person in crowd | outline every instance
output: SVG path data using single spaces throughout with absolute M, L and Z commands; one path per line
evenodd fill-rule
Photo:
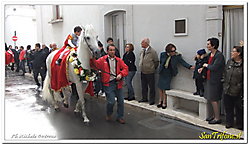
M 52 45 L 54 43 L 52 43 L 50 44 L 49 45 L 49 52 L 52 52 L 53 50 Z
M 42 85 L 43 88 L 43 83 L 45 79 L 46 73 L 46 54 L 41 48 L 40 44 L 38 43 L 36 43 L 35 46 L 35 51 L 31 56 L 31 60 L 33 67 L 33 71 L 34 79 L 36 83 L 37 87 L 37 91 Z M 38 79 L 38 77 L 39 73 L 42 79 L 42 83 L 41 85 Z
M 113 38 L 109 37 L 108 39 L 107 37 L 107 47 L 111 44 L 113 44 L 114 46 L 114 43 Z M 118 49 L 118 47 L 117 49 L 115 45 L 115 55 L 115 56 L 120 58 L 120 53 Z
M 8 46 L 12 48 L 10 48 L 14 54 L 14 59 L 16 66 L 16 72 L 19 72 L 20 68 L 19 62 L 20 64 L 19 55 L 20 53 L 18 49 L 18 46 L 15 46 L 15 50 L 14 48 L 13 50 L 11 44 L 10 46 Z M 13 67 L 14 67 L 14 66 L 13 65 Z
M 26 55 L 28 70 L 29 68 L 29 73 L 31 73 L 32 68 L 32 64 L 30 58 L 31 60 L 31 53 L 32 53 L 31 49 L 31 45 L 27 45 Z
M 5 65 L 10 66 L 11 68 L 12 71 L 15 69 L 11 67 L 11 66 L 14 62 L 14 54 L 11 50 L 11 49 L 8 48 L 7 43 L 5 43 Z
M 224 98 L 224 103 L 226 115 L 226 128 L 230 128 L 234 126 L 234 110 L 235 108 L 236 116 L 236 122 L 237 128 L 242 130 L 243 128 L 243 47 L 239 46 L 234 46 L 231 53 L 231 59 L 229 59 L 225 67 L 224 78 L 223 90 Z
M 100 76 L 101 78 L 101 71 L 98 71 L 97 76 L 98 76 L 96 80 L 95 81 L 95 91 L 94 89 L 95 93 L 95 94 L 99 95 L 98 94 L 102 96 L 104 92 L 103 84 L 102 84 L 101 80 Z M 95 56 L 97 56 L 96 59 L 100 59 L 99 58 L 106 55 L 107 54 L 104 50 L 103 45 L 99 40 L 98 43 L 98 47 L 100 50 L 99 52 L 101 53 Z
M 221 99 L 222 93 L 222 81 L 221 83 L 222 76 L 224 71 L 225 63 L 224 55 L 218 50 L 219 44 L 219 40 L 216 38 L 209 38 L 207 41 L 207 48 L 210 52 L 208 55 L 208 63 L 204 63 L 202 68 L 198 69 L 199 74 L 200 73 L 204 70 L 202 69 L 207 69 L 207 78 L 205 83 L 204 86 L 205 91 L 204 92 L 204 98 L 208 100 L 208 102 L 210 102 L 212 106 L 212 111 L 209 110 L 209 114 L 211 114 L 212 115 L 205 120 L 210 124 L 219 124 L 222 122 L 220 118 L 220 114 L 219 103 Z
M 144 38 L 141 43 L 142 50 L 141 51 L 140 56 L 140 60 L 139 64 L 141 72 L 141 76 L 142 94 L 142 99 L 138 101 L 140 102 L 148 102 L 148 87 L 149 85 L 150 91 L 149 104 L 152 105 L 155 103 L 155 72 L 159 64 L 159 61 L 158 56 L 155 50 L 150 46 L 150 42 L 149 38 Z
M 19 57 L 20 63 L 20 68 L 22 71 L 22 75 L 20 76 L 24 76 L 26 72 L 25 68 L 26 56 L 26 49 L 25 51 L 23 46 L 20 46 L 20 53 Z
M 104 49 L 103 47 L 103 43 L 102 45 L 101 41 L 98 41 L 98 47 L 100 50 L 100 57 L 107 55 L 107 54 Z
M 11 64 L 11 70 L 14 71 L 14 65 L 15 65 L 17 60 L 16 59 L 20 60 L 18 59 L 20 58 L 15 56 L 17 56 L 17 54 L 16 50 L 12 48 L 12 45 L 9 45 L 8 49 L 12 51 L 14 55 L 14 63 Z
M 7 43 L 5 43 L 5 51 L 8 51 L 10 49 L 7 47 Z
M 124 98 L 129 101 L 134 100 L 135 100 L 135 96 L 133 87 L 132 82 L 134 76 L 135 76 L 137 69 L 135 63 L 135 54 L 133 53 L 134 49 L 134 47 L 132 43 L 127 43 L 129 44 L 126 44 L 125 50 L 125 54 L 123 56 L 123 60 L 128 67 L 129 71 L 128 76 L 125 77 L 125 81 L 128 89 L 128 97 Z
M 48 47 L 44 44 L 42 46 L 42 50 L 46 53 L 47 57 L 50 53 L 50 51 Z
M 56 62 L 57 65 L 61 65 L 60 64 L 62 60 L 62 58 L 64 54 L 67 50 L 66 48 L 70 49 L 75 48 L 79 47 L 78 46 L 78 39 L 79 41 L 78 37 L 81 35 L 82 29 L 80 26 L 76 26 L 74 29 L 74 33 L 68 35 L 65 41 L 64 42 L 64 46 L 60 49 L 63 49 L 57 61 Z
M 204 63 L 207 63 L 207 54 L 205 49 L 201 49 L 197 51 L 197 55 L 195 57 L 195 61 L 196 61 L 195 65 L 195 69 L 193 75 L 193 79 L 195 79 L 196 91 L 196 92 L 192 94 L 195 95 L 200 95 L 202 98 L 204 95 L 204 88 L 203 84 L 205 80 L 206 76 L 204 75 L 206 74 L 205 71 L 202 71 L 202 73 L 198 73 L 198 69 L 202 67 Z
M 162 52 L 160 55 L 159 75 L 158 85 L 159 91 L 159 102 L 157 106 L 158 108 L 162 107 L 162 109 L 165 109 L 167 106 L 167 95 L 165 94 L 165 90 L 169 90 L 172 88 L 170 87 L 172 78 L 176 76 L 178 73 L 178 67 L 177 69 L 178 64 L 180 64 L 186 68 L 190 69 L 194 69 L 194 67 L 186 62 L 187 61 L 183 60 L 182 56 L 180 53 L 176 52 L 176 47 L 174 44 L 170 43 L 168 44 L 167 44 L 165 48 L 165 52 Z
M 106 96 L 107 103 L 106 107 L 106 111 L 107 117 L 106 115 L 106 120 L 109 121 L 112 119 L 113 108 L 115 103 L 115 97 L 117 97 L 117 116 L 116 120 L 120 123 L 123 124 L 125 123 L 124 116 L 124 100 L 122 88 L 123 82 L 122 78 L 128 75 L 128 69 L 127 65 L 123 62 L 123 60 L 118 57 L 115 56 L 115 47 L 112 43 L 107 47 L 107 51 L 108 55 L 106 55 L 98 59 L 99 60 L 93 59 L 92 62 L 92 67 L 98 69 L 102 71 L 102 77 L 101 77 L 103 85 L 104 85 L 104 89 Z
M 56 51 L 54 50 L 59 50 L 59 48 L 58 48 L 56 43 L 52 43 L 51 46 L 51 52 Z

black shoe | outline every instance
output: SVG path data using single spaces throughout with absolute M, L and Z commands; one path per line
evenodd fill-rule
M 128 100 L 128 98 L 124 98 L 124 100 Z
M 204 92 L 202 91 L 201 90 L 199 94 L 202 98 L 204 96 Z
M 214 120 L 209 121 L 208 124 L 220 124 L 222 122 L 221 119 L 217 120 L 213 119 Z
M 149 105 L 154 105 L 156 103 L 154 102 L 150 102 Z
M 232 128 L 234 126 L 232 125 L 227 124 L 225 127 L 228 129 L 228 128 Z
M 133 98 L 128 98 L 128 102 L 129 101 L 135 100 L 135 97 L 131 97 Z
M 163 101 L 161 101 L 161 103 L 156 106 L 159 108 L 161 108 L 163 103 Z
M 167 106 L 166 105 L 162 105 L 162 109 L 166 109 Z
M 144 102 L 148 102 L 148 100 L 146 100 L 142 99 L 138 101 L 139 103 Z
M 193 93 L 193 95 L 199 95 L 201 94 L 197 91 L 198 92 Z
M 207 118 L 206 117 L 206 121 L 210 121 L 214 119 L 214 117 L 212 116 Z

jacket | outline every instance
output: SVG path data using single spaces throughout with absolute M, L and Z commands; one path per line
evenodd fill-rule
M 146 74 L 150 74 L 155 73 L 156 70 L 159 64 L 159 61 L 158 56 L 155 50 L 150 46 L 149 47 L 147 51 L 146 51 L 144 56 L 143 57 L 144 51 L 143 49 L 140 53 L 140 61 L 139 66 L 141 70 L 142 73 Z
M 193 74 L 193 78 L 195 79 L 199 79 L 202 78 L 203 79 L 207 77 L 205 76 L 206 74 L 206 69 L 202 69 L 204 70 L 200 73 L 198 73 L 198 69 L 201 68 L 202 68 L 204 63 L 208 63 L 208 60 L 206 55 L 204 58 L 199 59 L 195 58 L 196 63 L 195 64 L 195 69 Z
M 105 55 L 97 60 L 95 59 L 91 59 L 91 67 L 95 69 L 100 70 L 102 72 L 101 75 L 101 80 L 104 86 L 109 86 L 110 78 L 110 66 L 109 62 L 108 55 Z M 128 75 L 128 67 L 121 58 L 115 56 L 116 66 L 116 76 L 120 74 L 122 75 L 122 78 Z M 121 79 L 118 83 L 117 88 L 120 89 L 122 88 L 123 82 Z
M 216 84 L 218 83 L 216 82 L 221 82 L 221 81 L 223 74 L 225 65 L 225 61 L 224 56 L 218 49 L 214 56 L 211 62 L 211 64 L 208 64 L 207 69 L 210 70 L 210 80 L 211 84 L 217 85 Z M 209 53 L 208 56 L 208 61 L 211 55 L 211 53 Z
M 46 60 L 47 56 L 45 52 L 41 49 L 42 50 L 36 51 L 32 54 L 31 55 L 31 60 L 33 68 L 34 69 L 46 68 Z
M 27 59 L 25 58 L 26 56 L 26 50 L 22 50 L 20 53 L 19 58 L 20 61 Z
M 182 55 L 178 53 L 175 53 L 177 54 L 172 56 L 169 64 L 171 66 L 167 67 L 172 69 L 171 70 L 172 76 L 176 76 L 178 74 L 178 70 L 177 66 L 179 63 L 183 66 L 189 69 L 190 69 L 191 65 L 186 62 L 182 59 Z M 160 55 L 160 59 L 159 74 L 164 68 L 165 70 L 165 63 L 169 56 L 166 52 L 162 52 Z
M 135 55 L 132 51 L 130 51 L 126 52 L 123 56 L 123 60 L 124 62 L 128 67 L 130 72 L 131 71 L 137 71 L 137 69 L 135 63 L 135 58 L 136 60 Z
M 238 63 L 231 59 L 227 62 L 224 73 L 224 81 L 223 88 L 224 94 L 226 94 L 232 96 L 242 96 L 243 92 L 243 64 L 242 62 Z

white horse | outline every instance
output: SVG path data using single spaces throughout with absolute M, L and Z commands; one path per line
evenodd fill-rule
M 81 36 L 79 38 L 79 46 L 76 53 L 78 58 L 81 63 L 81 66 L 85 69 L 89 70 L 90 72 L 90 58 L 92 58 L 96 53 L 99 49 L 98 48 L 97 42 L 98 42 L 96 33 L 95 32 L 92 25 L 88 25 L 83 28 Z M 54 51 L 48 56 L 46 61 L 47 69 L 47 74 L 44 83 L 42 94 L 43 100 L 45 100 L 54 107 L 54 108 L 57 112 L 59 109 L 58 103 L 64 100 L 64 106 L 68 106 L 69 99 L 68 99 L 71 95 L 71 90 L 70 86 L 66 87 L 67 88 L 62 88 L 62 92 L 64 96 L 63 100 L 62 99 L 60 95 L 60 92 L 56 92 L 52 90 L 50 86 L 51 72 L 51 63 L 53 58 L 57 51 Z M 83 84 L 80 80 L 79 76 L 78 75 L 74 73 L 74 67 L 69 61 L 68 63 L 68 75 L 69 81 L 76 84 L 76 88 L 79 96 L 79 100 L 77 102 L 74 112 L 78 112 L 82 111 L 82 116 L 84 120 L 85 123 L 89 122 L 89 120 L 85 112 L 85 106 L 84 93 L 88 83 L 87 84 Z

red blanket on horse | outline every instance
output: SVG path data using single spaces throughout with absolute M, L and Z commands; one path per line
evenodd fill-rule
M 55 54 L 52 60 L 51 67 L 51 89 L 53 89 L 55 91 L 61 91 L 61 88 L 66 87 L 70 85 L 70 82 L 68 80 L 68 57 L 70 53 L 70 52 L 69 48 L 64 54 L 61 61 L 60 65 L 56 65 L 56 61 L 59 57 L 61 53 L 65 48 L 66 47 L 63 47 Z M 89 82 L 89 84 L 86 89 L 85 92 L 92 96 L 94 96 L 94 93 L 93 82 Z
M 7 65 L 11 63 L 14 63 L 14 55 L 12 51 L 10 50 L 9 50 L 5 52 L 5 65 Z
M 65 48 L 63 47 L 55 54 L 52 60 L 51 67 L 51 89 L 53 89 L 55 91 L 61 91 L 61 88 L 66 87 L 70 84 L 67 77 L 68 73 L 67 62 L 68 55 L 70 54 L 70 50 L 68 49 L 64 54 L 62 58 L 61 64 L 60 65 L 56 65 L 56 61 L 59 57 L 61 53 Z

